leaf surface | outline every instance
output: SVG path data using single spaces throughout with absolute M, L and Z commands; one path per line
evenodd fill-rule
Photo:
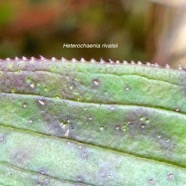
M 94 185 L 99 186 L 104 185 L 113 186 L 158 185 L 183 186 L 186 182 L 186 72 L 182 70 L 163 69 L 150 66 L 138 65 L 87 63 L 64 61 L 54 61 L 19 60 L 15 61 L 0 62 L 0 185 L 46 185 L 85 186 Z

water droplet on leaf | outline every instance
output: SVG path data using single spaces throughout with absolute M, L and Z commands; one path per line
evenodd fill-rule
M 118 131 L 120 128 L 119 124 L 118 127 L 117 125 L 115 129 Z
M 82 146 L 78 146 L 78 149 L 81 150 L 82 150 Z
M 0 143 L 4 142 L 5 138 L 3 134 L 2 136 L 0 133 Z
M 130 89 L 130 87 L 129 86 L 125 86 L 124 90 L 125 88 L 125 91 L 129 91 Z
M 114 110 L 114 106 L 111 106 L 110 109 L 111 110 L 113 111 Z
M 92 119 L 92 117 L 87 118 L 89 119 L 90 122 Z
M 142 115 L 140 118 L 141 121 L 144 121 L 144 117 Z
M 175 109 L 176 112 L 180 112 L 180 109 L 178 108 Z
M 141 124 L 141 128 L 144 129 L 145 128 L 145 124 Z
M 123 123 L 125 124 L 122 124 L 121 129 L 124 131 L 126 131 L 128 127 L 127 124 Z
M 150 121 L 151 120 L 147 119 L 144 121 L 148 124 Z
M 69 89 L 72 90 L 73 88 L 73 86 L 70 86 Z
M 59 95 L 55 95 L 56 100 L 57 99 L 60 99 L 62 97 Z
M 31 89 L 32 88 L 36 87 L 35 86 L 34 83 L 30 84 Z
M 104 129 L 103 125 L 102 127 L 101 125 L 100 130 L 103 131 Z
M 93 82 L 95 86 L 99 86 L 100 83 L 99 82 L 97 79 L 94 79 Z
M 44 91 L 47 92 L 48 91 L 47 87 L 44 87 Z
M 68 128 L 64 136 L 66 137 L 70 136 L 69 135 L 70 130 Z
M 174 177 L 173 173 L 169 173 L 171 174 L 168 174 L 168 178 L 171 179 L 175 178 Z
M 169 143 L 170 141 L 170 139 L 167 139 L 166 142 Z
M 42 106 L 46 105 L 45 104 L 45 101 L 42 99 L 38 99 L 38 103 Z
M 23 108 L 26 108 L 27 106 L 26 102 L 25 104 L 24 102 L 22 105 Z
M 40 179 L 43 180 L 46 178 L 43 176 L 41 176 Z
M 154 179 L 150 178 L 152 179 L 149 179 L 149 183 L 154 184 L 155 183 Z
M 11 93 L 15 93 L 16 91 L 16 89 L 12 88 L 11 91 Z

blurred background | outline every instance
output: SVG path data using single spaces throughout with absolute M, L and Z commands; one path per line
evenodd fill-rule
M 47 58 L 54 57 L 59 58 L 64 57 L 68 59 L 74 58 L 79 59 L 82 57 L 89 61 L 92 58 L 99 60 L 102 58 L 106 60 L 110 59 L 115 60 L 141 61 L 145 63 L 148 61 L 155 62 L 163 66 L 167 63 L 173 67 L 177 67 L 179 63 L 186 68 L 186 0 L 95 0 L 8 0 L 4 1 L 0 1 L 0 58 L 3 59 L 8 57 L 11 58 L 24 56 L 29 57 L 33 56 L 38 57 L 41 55 Z M 71 44 L 82 44 L 80 43 L 93 44 L 97 43 L 100 44 L 118 44 L 118 48 L 66 48 L 62 46 L 66 43 Z

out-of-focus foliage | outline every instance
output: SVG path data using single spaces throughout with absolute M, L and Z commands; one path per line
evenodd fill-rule
M 168 4 L 166 0 L 160 2 L 157 0 L 150 1 L 144 0 L 139 1 L 137 0 L 77 0 L 27 0 L 23 1 L 19 0 L 0 1 L 0 58 L 20 56 L 37 56 L 42 55 L 49 57 L 54 56 L 58 58 L 62 56 L 69 58 L 74 57 L 78 59 L 83 57 L 88 60 L 92 58 L 98 59 L 102 58 L 107 59 L 111 58 L 114 60 L 131 60 L 152 61 L 154 58 L 158 63 L 163 64 L 170 61 L 174 63 L 178 57 L 171 58 L 174 48 L 164 50 L 166 55 L 162 55 L 162 48 L 166 49 L 175 44 L 176 38 L 180 38 L 181 34 L 178 30 L 182 30 L 181 26 L 175 31 L 175 22 L 183 22 L 179 24 L 184 24 L 185 19 L 180 18 L 179 14 L 180 10 L 180 6 L 176 3 L 176 9 L 173 2 Z M 101 44 L 104 43 L 108 44 L 112 43 L 118 43 L 118 48 L 107 49 L 103 48 L 79 49 L 71 49 L 62 47 L 66 43 L 71 44 L 88 43 L 86 44 L 97 43 Z M 182 0 L 180 5 L 183 5 L 184 1 Z M 178 50 L 175 55 L 179 54 Z
M 155 2 L 150 4 L 147 17 L 148 21 L 148 35 L 147 40 L 148 46 L 148 53 L 154 55 L 154 61 L 158 62 L 159 64 L 163 65 L 167 63 L 172 67 L 176 67 L 180 64 L 186 68 L 186 39 L 185 35 L 186 31 L 186 11 L 185 13 L 186 5 L 186 0 L 176 0 L 178 1 L 170 0 L 150 0 L 150 2 Z
M 0 58 L 9 57 L 20 56 L 24 55 L 28 57 L 34 55 L 34 56 L 43 55 L 47 57 L 55 56 L 59 57 L 63 56 L 69 58 L 74 57 L 78 58 L 83 57 L 87 59 L 93 58 L 98 59 L 102 58 L 123 59 L 133 59 L 146 60 L 148 56 L 144 53 L 145 49 L 145 41 L 144 14 L 146 10 L 143 1 L 134 3 L 111 0 L 67 0 L 27 1 L 10 0 L 8 1 L 0 1 L 0 9 L 3 13 L 0 18 Z M 69 49 L 63 48 L 64 43 L 100 43 L 118 43 L 118 48 L 112 49 L 98 49 L 94 48 L 90 49 Z

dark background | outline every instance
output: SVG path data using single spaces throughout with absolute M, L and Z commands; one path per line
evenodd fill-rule
M 54 57 L 59 58 L 64 57 L 68 59 L 74 58 L 79 59 L 83 57 L 87 60 L 93 59 L 100 60 L 101 57 L 106 60 L 110 59 L 115 60 L 141 61 L 145 63 L 146 61 L 156 62 L 162 65 L 168 63 L 173 66 L 181 62 L 184 66 L 185 51 L 184 45 L 179 51 L 178 46 L 175 42 L 181 43 L 178 30 L 183 30 L 181 25 L 184 25 L 184 13 L 183 4 L 179 5 L 171 4 L 171 0 L 169 2 L 162 0 L 163 4 L 145 0 L 55 0 L 7 0 L 5 1 L 0 1 L 0 58 L 3 59 L 9 57 L 11 58 L 24 56 L 29 57 L 33 56 L 38 57 L 41 55 L 47 58 Z M 98 49 L 94 48 L 88 49 L 72 49 L 63 48 L 63 43 L 85 43 L 89 44 L 94 43 L 108 43 L 118 43 L 118 48 L 108 49 Z M 174 24 L 179 22 L 179 28 Z M 186 37 L 182 31 L 182 38 Z

